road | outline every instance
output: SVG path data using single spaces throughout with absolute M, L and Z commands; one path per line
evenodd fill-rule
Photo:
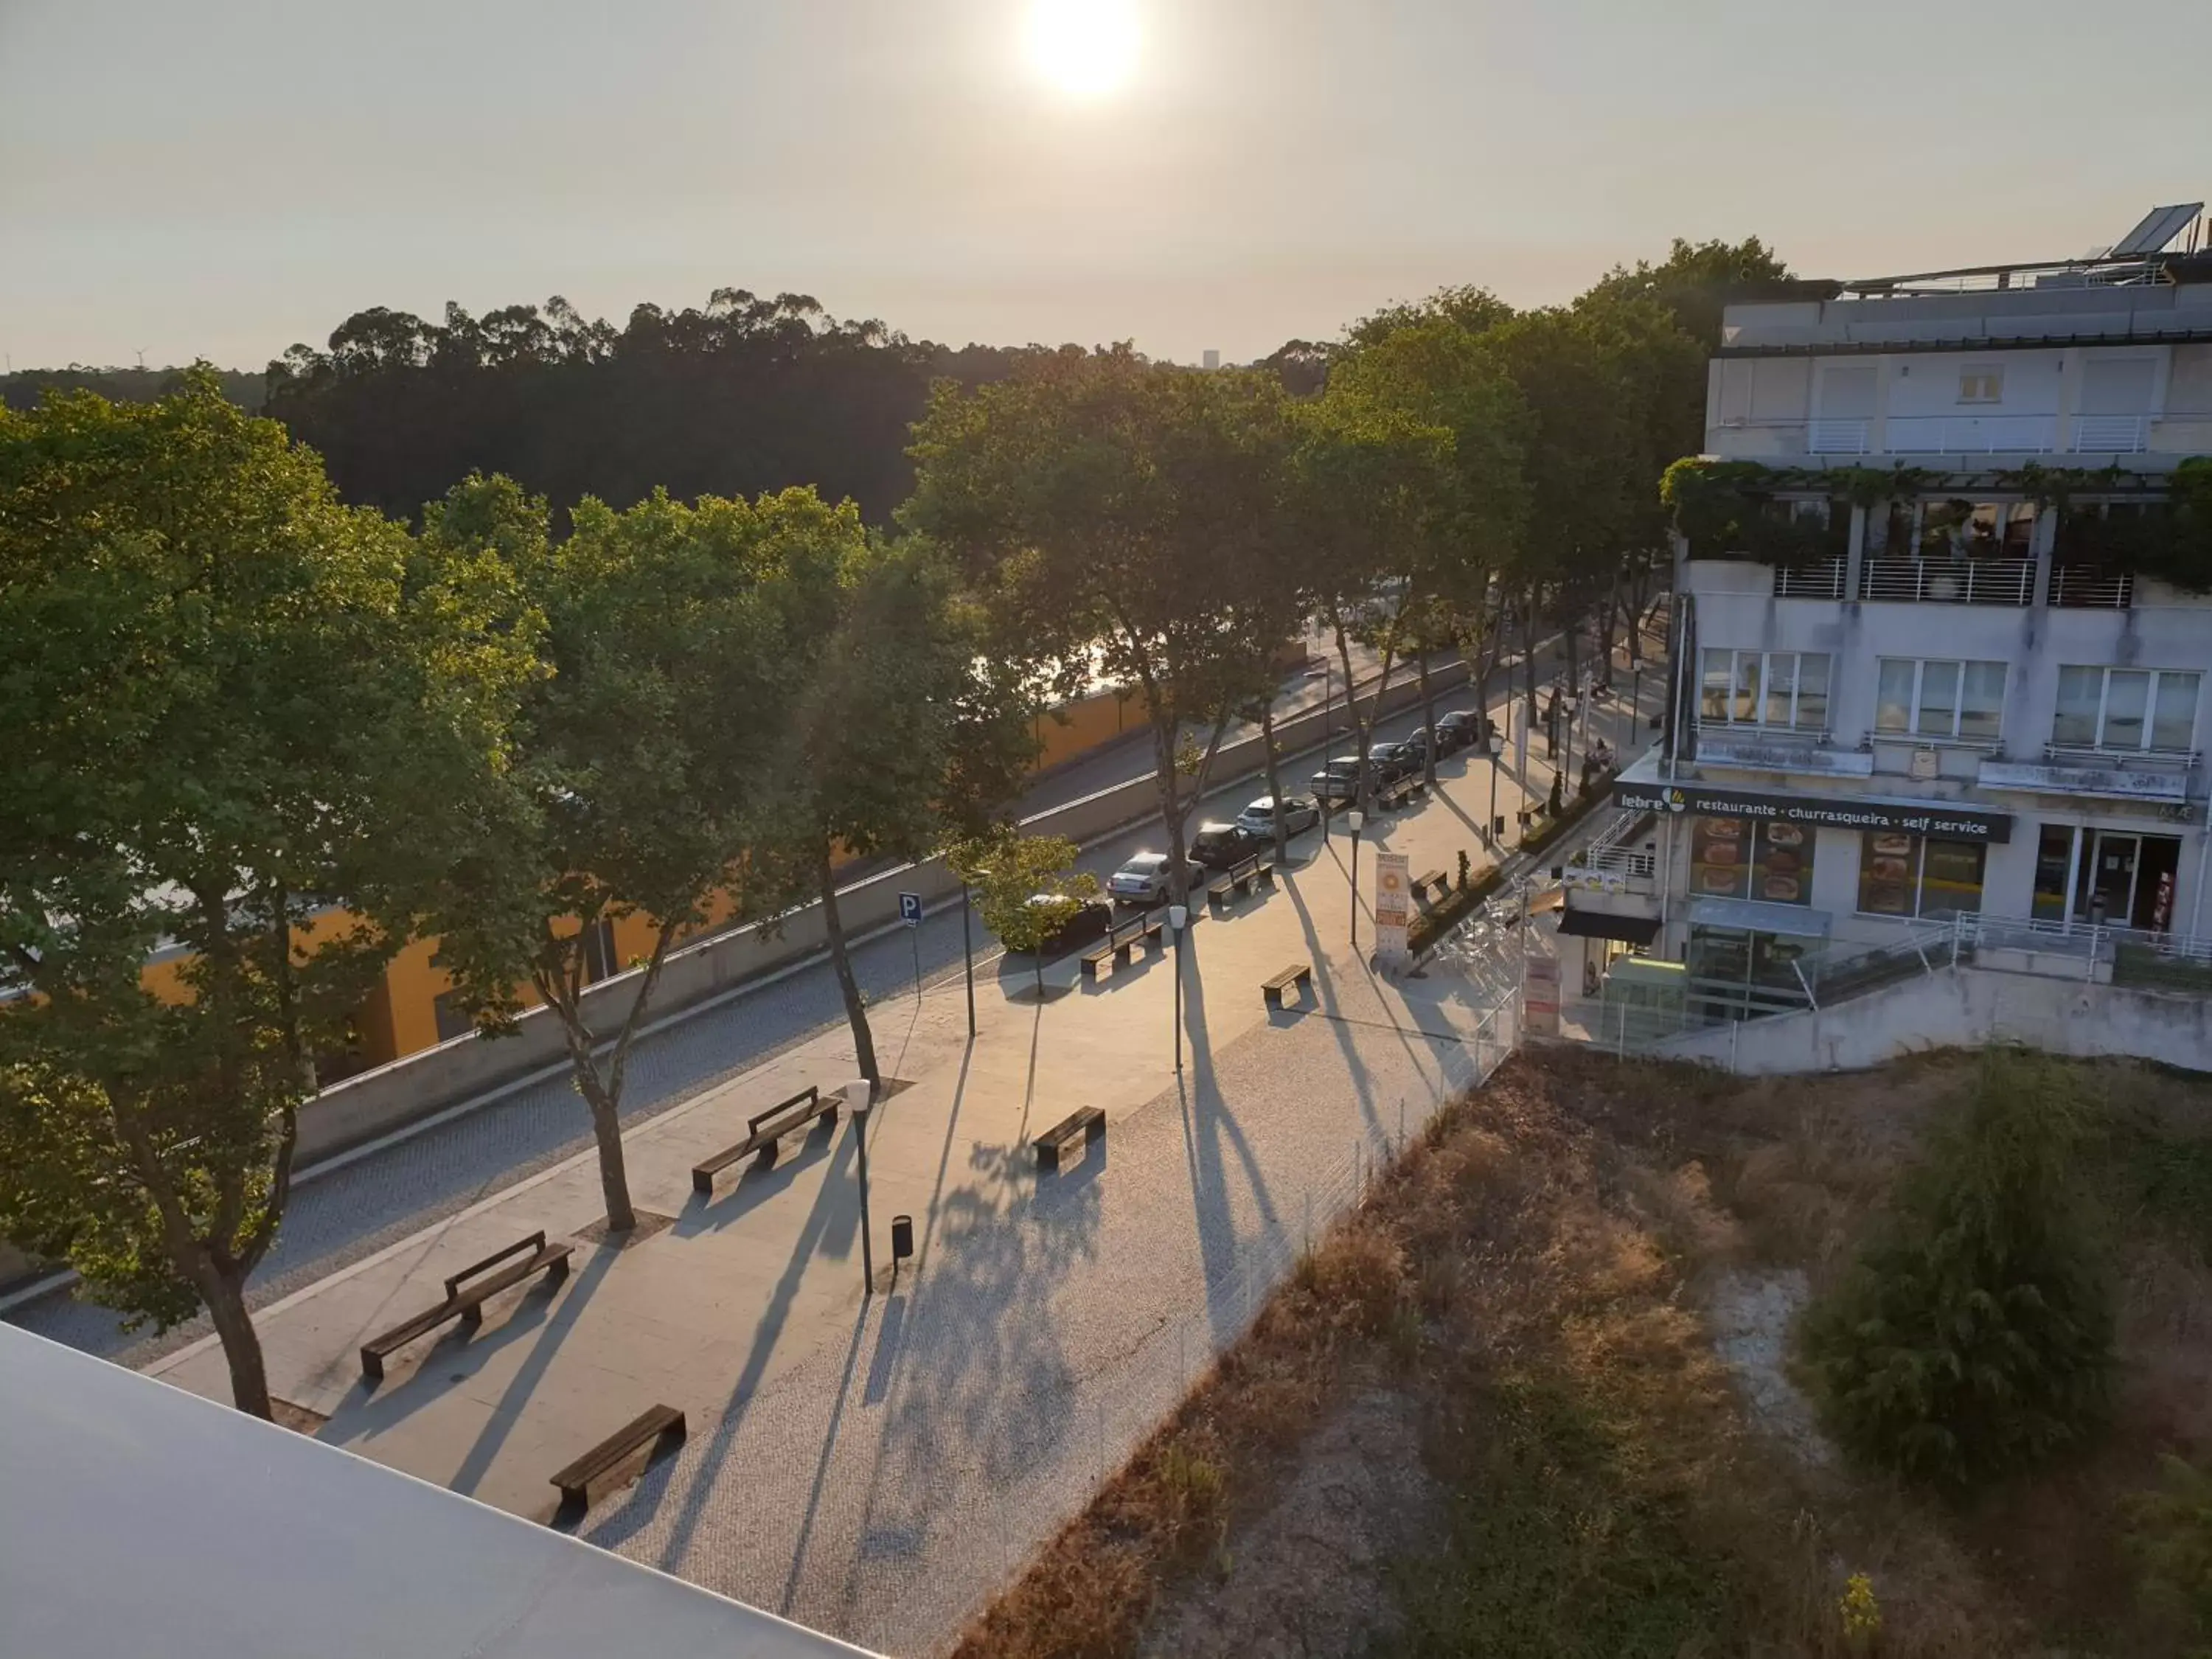
M 296 1188 L 279 1239 L 252 1283 L 248 1302 L 258 1309 L 573 1155 L 589 1141 L 586 1117 L 568 1079 L 558 1077 L 374 1150 Z M 675 1020 L 641 1041 L 630 1064 L 624 1121 L 641 1121 L 844 1022 L 836 984 L 825 962 L 818 962 L 696 1015 Z M 926 982 L 958 973 L 963 957 L 962 919 L 957 907 L 927 918 L 913 940 L 894 933 L 858 945 L 854 969 L 872 1008 L 878 1048 L 887 1071 L 896 1076 L 915 989 L 915 948 Z M 126 1331 L 114 1314 L 62 1291 L 18 1306 L 5 1316 L 15 1324 L 125 1364 L 143 1364 L 206 1334 L 204 1318 L 154 1337 Z M 1160 842 L 1158 828 L 1138 826 L 1085 849 L 1081 866 L 1103 876 L 1133 852 Z M 1101 770 L 1120 768 L 1109 782 L 1146 773 L 1139 751 L 1097 757 Z M 1510 664 L 1492 676 L 1484 705 L 1493 710 L 1511 695 Z M 1242 786 L 1208 797 L 1208 811 L 1238 806 L 1254 792 Z M 1416 711 L 1382 723 L 1382 737 L 1401 736 L 1420 722 Z M 997 957 L 995 943 L 978 930 L 979 972 Z M 1473 702 L 1463 688 L 1439 701 L 1438 713 Z M 1556 672 L 1548 655 L 1540 658 L 1540 683 Z M 1047 789 L 1067 787 L 1056 776 Z M 1611 736 L 1621 749 L 1626 732 Z

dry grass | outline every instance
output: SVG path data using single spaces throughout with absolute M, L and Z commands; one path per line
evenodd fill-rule
M 1427 1654 L 1917 1656 L 2180 1652 L 2170 1636 L 2137 1617 L 2123 1540 L 2128 1496 L 2150 1484 L 2160 1449 L 2201 1456 L 2212 1443 L 2212 1089 L 2131 1067 L 2082 1067 L 2084 1086 L 2106 1099 L 2109 1135 L 2083 1179 L 2096 1183 L 2121 1288 L 2122 1403 L 2118 1425 L 2097 1453 L 1953 1511 L 1839 1467 L 1811 1470 L 1752 1421 L 1699 1314 L 1705 1289 L 1722 1271 L 1801 1267 L 1818 1290 L 1847 1263 L 1925 1125 L 1969 1062 L 1938 1054 L 1859 1076 L 1749 1081 L 1557 1050 L 1512 1060 L 1477 1098 L 1449 1110 L 1271 1301 L 1251 1333 L 969 1633 L 958 1651 L 975 1659 L 1127 1654 L 1159 1600 L 1236 1554 L 1237 1528 L 1267 1505 L 1295 1467 L 1300 1437 L 1353 1387 L 1384 1376 L 1422 1406 L 1424 1458 L 1449 1510 L 1433 1555 L 1407 1563 L 1392 1586 L 1407 1619 L 1392 1651 Z M 1846 1638 L 1838 1604 L 1849 1575 L 1871 1579 L 1883 1621 L 1873 1639 Z

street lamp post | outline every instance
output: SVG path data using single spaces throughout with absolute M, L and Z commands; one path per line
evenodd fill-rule
M 976 1032 L 972 944 L 970 887 L 963 878 L 963 953 L 965 973 L 968 1035 L 972 1041 Z
M 1505 739 L 1510 731 L 1512 717 L 1512 705 L 1510 696 L 1502 711 L 1504 716 L 1506 731 L 1500 733 L 1496 740 L 1486 744 L 1490 765 L 1489 811 L 1483 825 L 1483 836 L 1494 851 L 1498 844 L 1496 832 L 1498 778 Z
M 1184 932 L 1188 920 L 1188 911 L 1184 904 L 1174 904 L 1169 908 L 1169 921 L 1174 935 L 1174 970 L 1172 1000 L 1174 1016 L 1175 1069 L 1179 1075 L 1182 1070 L 1182 1054 L 1180 1002 Z
M 1333 665 L 1324 659 L 1324 683 L 1325 688 L 1323 720 L 1324 738 L 1324 778 L 1333 761 Z M 1320 790 L 1320 805 L 1322 816 L 1324 837 L 1328 835 L 1332 798 L 1327 787 Z
M 1353 808 L 1346 815 L 1352 836 L 1351 878 L 1351 943 L 1355 954 L 1357 951 L 1358 884 L 1359 840 L 1364 821 L 1364 814 L 1357 808 Z
M 854 1124 L 858 1156 L 858 1174 L 864 1268 L 864 1287 L 866 1294 L 872 1296 L 872 1250 L 869 1210 L 866 1135 L 867 1117 L 872 1103 L 872 1090 L 866 1079 L 857 1079 L 844 1085 L 842 1091 Z

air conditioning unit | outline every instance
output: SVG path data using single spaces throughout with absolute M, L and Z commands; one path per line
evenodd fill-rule
M 1940 768 L 1940 751 L 1932 748 L 1922 748 L 1914 750 L 1910 759 L 1909 776 L 1914 781 L 1929 781 L 1938 778 Z

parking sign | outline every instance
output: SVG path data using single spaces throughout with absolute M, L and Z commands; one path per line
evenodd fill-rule
M 922 897 L 918 893 L 902 891 L 898 895 L 900 917 L 903 924 L 910 927 L 919 926 L 922 919 Z

